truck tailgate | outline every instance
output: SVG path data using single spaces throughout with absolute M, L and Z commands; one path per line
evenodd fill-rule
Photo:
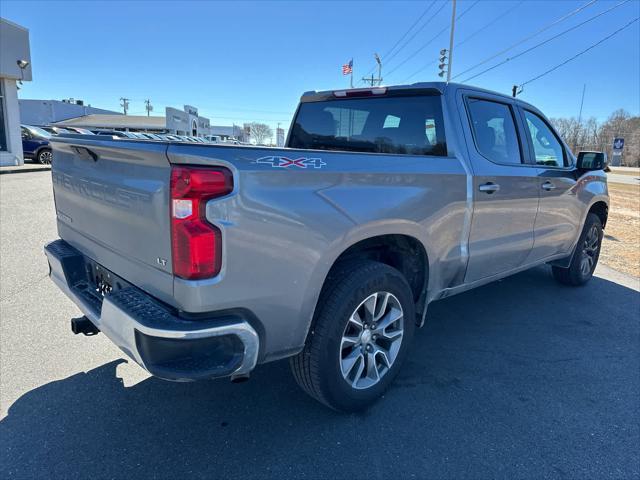
M 52 176 L 59 236 L 89 257 L 118 275 L 163 300 L 170 301 L 173 293 L 169 207 L 170 167 L 166 154 L 167 144 L 155 142 L 90 139 L 59 137 L 52 142 L 53 149 Z

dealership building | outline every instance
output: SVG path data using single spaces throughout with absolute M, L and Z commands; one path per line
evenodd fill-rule
M 20 165 L 24 164 L 20 124 L 20 113 L 17 92 L 20 82 L 31 81 L 32 77 L 29 36 L 28 30 L 0 17 L 0 166 L 13 165 Z
M 84 128 L 95 130 L 109 130 L 140 131 L 154 133 L 168 133 L 200 137 L 211 135 L 211 128 L 209 119 L 198 114 L 198 109 L 192 106 L 185 105 L 183 110 L 170 107 L 165 108 L 165 117 L 155 116 L 145 116 L 114 114 L 107 114 L 93 113 L 50 123 L 62 127 L 68 126 Z

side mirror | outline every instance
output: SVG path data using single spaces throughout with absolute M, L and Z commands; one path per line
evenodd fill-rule
M 595 170 L 603 170 L 607 165 L 607 157 L 606 153 L 602 152 L 579 152 L 577 159 L 577 168 L 580 170 L 592 171 Z

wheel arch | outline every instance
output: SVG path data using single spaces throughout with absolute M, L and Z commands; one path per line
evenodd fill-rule
M 309 300 L 300 317 L 306 319 L 307 329 L 303 338 L 303 346 L 306 341 L 313 324 L 316 310 L 321 300 L 321 295 L 332 275 L 336 273 L 340 265 L 346 261 L 358 258 L 376 259 L 395 268 L 404 260 L 398 256 L 403 252 L 415 251 L 420 259 L 420 265 L 411 263 L 401 264 L 399 270 L 416 270 L 414 282 L 408 280 L 412 288 L 416 305 L 416 322 L 420 322 L 427 299 L 427 290 L 432 272 L 430 265 L 430 254 L 428 246 L 421 238 L 420 231 L 416 225 L 403 225 L 404 228 L 396 228 L 384 231 L 378 229 L 360 228 L 357 232 L 347 236 L 349 241 L 341 241 L 338 248 L 330 249 L 331 253 L 326 255 L 325 260 L 318 262 L 320 266 L 313 272 L 309 287 Z
M 587 213 L 593 213 L 597 215 L 600 219 L 603 230 L 605 227 L 607 222 L 608 216 L 608 203 L 603 200 L 596 200 L 590 207 Z
M 412 290 L 414 301 L 418 304 L 428 285 L 428 274 L 429 270 L 428 255 L 424 246 L 416 237 L 404 234 L 382 234 L 360 240 L 347 247 L 333 262 L 323 282 L 323 289 L 327 282 L 344 264 L 357 259 L 364 259 L 376 261 L 390 266 L 398 270 L 404 275 Z
M 603 231 L 605 229 L 608 217 L 609 199 L 605 196 L 598 196 L 593 198 L 592 202 L 589 204 L 589 208 L 585 210 L 580 224 L 580 228 L 575 239 L 571 252 L 567 257 L 550 262 L 551 265 L 560 267 L 561 268 L 567 268 L 570 264 L 575 254 L 579 239 L 585 225 L 587 217 L 589 213 L 595 213 L 599 217 L 602 224 Z

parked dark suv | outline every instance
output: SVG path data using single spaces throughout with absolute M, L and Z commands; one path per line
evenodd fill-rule
M 42 164 L 50 164 L 52 159 L 52 153 L 49 141 L 52 135 L 41 128 L 27 125 L 21 125 L 21 130 L 23 153 L 24 157 L 37 161 Z

